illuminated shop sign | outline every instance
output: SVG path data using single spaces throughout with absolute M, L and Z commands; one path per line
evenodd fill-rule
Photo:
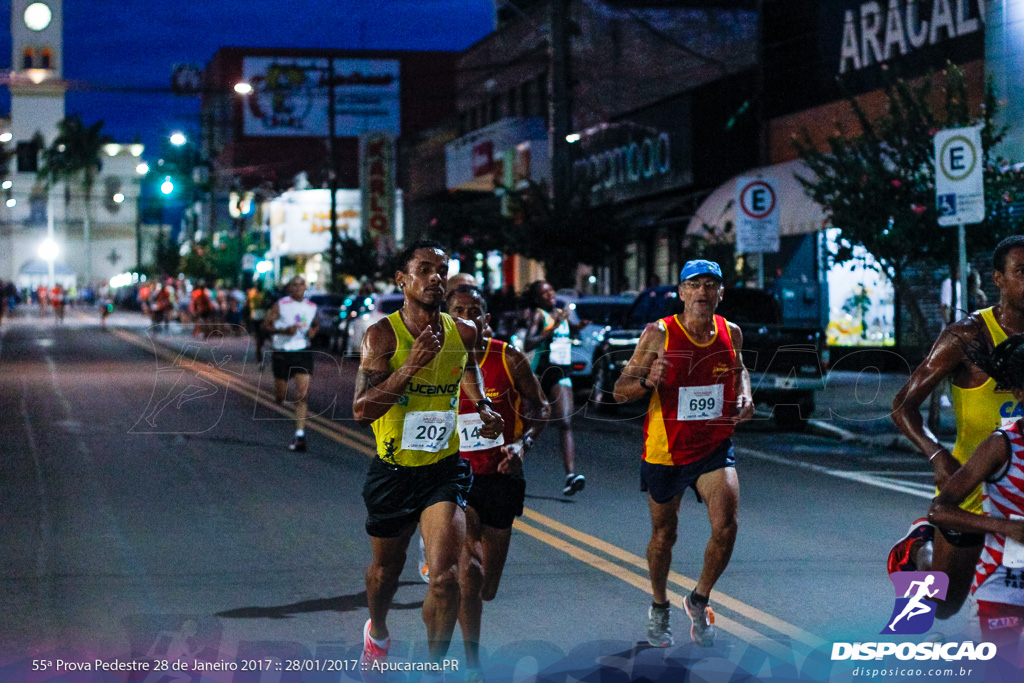
M 837 55 L 835 73 L 846 74 L 905 57 L 933 46 L 952 47 L 948 42 L 975 34 L 981 38 L 984 30 L 984 0 L 873 0 L 835 10 L 842 12 L 842 26 L 841 39 L 833 43 L 830 51 Z M 935 66 L 940 67 L 945 63 L 942 58 Z M 826 31 L 827 35 L 835 36 L 834 32 Z M 957 57 L 951 54 L 946 57 Z

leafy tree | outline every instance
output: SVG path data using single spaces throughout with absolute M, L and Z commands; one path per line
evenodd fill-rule
M 362 244 L 351 238 L 340 239 L 341 258 L 338 273 L 352 276 L 358 279 L 364 277 L 375 277 L 379 275 L 381 270 L 378 264 L 378 255 L 371 242 Z
M 90 233 L 92 193 L 96 179 L 102 167 L 101 154 L 103 147 L 113 139 L 102 133 L 103 120 L 86 127 L 76 113 L 65 118 L 58 123 L 58 133 L 51 145 L 42 151 L 42 164 L 37 174 L 50 189 L 57 182 L 71 182 L 76 179 L 80 182 L 84 200 L 83 233 L 86 246 L 86 279 L 89 283 L 92 278 L 92 262 Z
M 605 207 L 591 207 L 582 190 L 577 189 L 568 200 L 568 208 L 560 216 L 552 207 L 546 183 L 529 182 L 526 186 L 507 192 L 505 216 L 500 208 L 501 197 L 488 193 L 471 200 L 455 196 L 439 208 L 431 224 L 430 236 L 451 247 L 455 251 L 487 252 L 497 250 L 507 254 L 517 254 L 537 260 L 544 265 L 548 281 L 557 288 L 573 286 L 577 265 L 608 266 L 614 265 L 628 243 L 637 239 L 636 231 L 628 229 Z
M 154 248 L 154 255 L 153 255 L 156 271 L 154 275 L 166 274 L 174 277 L 180 271 L 181 263 L 181 259 L 177 245 L 164 236 L 162 225 Z
M 956 228 L 938 226 L 935 199 L 933 136 L 939 129 L 975 125 L 981 125 L 987 218 L 983 224 L 969 228 L 969 249 L 977 254 L 992 249 L 1000 239 L 1019 230 L 1022 218 L 1011 211 L 1011 204 L 1024 193 L 1021 173 L 1008 168 L 1006 162 L 992 158 L 991 150 L 1006 133 L 994 123 L 999 104 L 991 82 L 987 84 L 980 118 L 969 112 L 965 75 L 959 67 L 947 64 L 944 97 L 933 97 L 933 78 L 930 74 L 917 85 L 895 78 L 885 87 L 886 113 L 872 120 L 853 96 L 847 98 L 860 128 L 850 132 L 839 126 L 827 140 L 826 150 L 817 150 L 807 130 L 793 141 L 800 157 L 814 174 L 811 178 L 798 178 L 809 196 L 824 208 L 833 226 L 842 230 L 839 250 L 832 260 L 839 264 L 853 259 L 855 246 L 863 246 L 878 260 L 893 284 L 899 299 L 907 307 L 918 339 L 927 339 L 927 321 L 906 277 L 910 266 L 932 268 L 944 265 L 951 268 L 957 262 L 958 240 Z M 931 103 L 943 100 L 941 110 Z
M 219 281 L 235 282 L 239 274 L 239 236 L 228 236 L 218 239 L 216 246 L 211 238 L 207 237 L 191 243 L 188 251 L 181 259 L 180 269 L 182 273 L 195 280 L 204 280 L 211 285 Z

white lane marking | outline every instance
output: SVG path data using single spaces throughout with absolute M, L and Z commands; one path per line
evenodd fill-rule
M 933 489 L 929 486 L 927 491 L 919 488 L 921 485 L 914 482 L 899 482 L 857 471 L 838 470 L 797 460 L 793 460 L 744 447 L 737 447 L 736 451 L 744 455 L 767 461 L 801 468 L 842 479 L 853 481 L 881 488 L 904 493 L 931 501 L 934 497 Z
M 43 472 L 41 456 L 27 405 L 27 393 L 24 379 L 19 379 L 20 397 L 20 406 L 27 443 L 33 463 L 39 510 L 38 528 L 39 540 L 36 550 L 36 570 L 39 581 L 39 604 L 46 604 L 51 591 L 48 556 L 52 541 L 52 522 L 48 500 L 48 493 Z

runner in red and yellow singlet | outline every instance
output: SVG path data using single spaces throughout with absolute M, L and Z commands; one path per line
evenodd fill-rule
M 504 422 L 503 434 L 493 440 L 481 436 L 482 423 L 472 402 L 465 396 L 460 397 L 458 428 L 461 456 L 471 463 L 474 482 L 466 496 L 466 537 L 459 563 L 461 596 L 459 619 L 466 650 L 466 663 L 471 673 L 480 669 L 479 647 L 483 601 L 493 600 L 497 592 L 507 556 L 514 519 L 522 514 L 525 494 L 523 458 L 549 417 L 550 409 L 540 384 L 525 355 L 509 345 L 491 338 L 486 304 L 476 285 L 460 285 L 448 292 L 447 309 L 454 318 L 472 321 L 482 332 L 478 352 L 485 393 Z
M 685 312 L 648 325 L 614 390 L 617 402 L 635 401 L 651 394 L 644 432 L 645 442 L 641 471 L 642 490 L 647 491 L 653 531 L 647 553 L 653 600 L 648 616 L 648 643 L 660 648 L 672 645 L 667 584 L 682 495 L 690 487 L 707 506 L 712 533 L 705 552 L 703 569 L 694 591 L 685 597 L 683 606 L 691 620 L 690 638 L 700 646 L 710 647 L 715 639 L 714 614 L 708 603 L 711 590 L 728 563 L 736 537 L 739 489 L 731 437 L 735 424 L 749 419 L 754 414 L 749 375 L 741 360 L 742 336 L 737 326 L 714 314 L 724 292 L 720 265 L 706 260 L 688 261 L 681 271 L 679 293 Z

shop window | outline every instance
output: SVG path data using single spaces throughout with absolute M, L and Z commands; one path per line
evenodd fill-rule
M 17 169 L 18 173 L 36 173 L 38 170 L 38 154 L 39 150 L 38 145 L 34 142 L 30 141 L 28 142 L 18 142 L 16 147 Z
M 47 191 L 41 186 L 37 185 L 33 189 L 29 197 L 29 215 L 26 221 L 26 225 L 37 226 L 45 226 L 47 223 Z
M 522 115 L 525 117 L 530 117 L 536 115 L 533 94 L 532 82 L 526 82 L 521 85 L 521 89 L 520 102 Z
M 121 210 L 123 201 L 122 188 L 123 184 L 121 178 L 114 176 L 107 176 L 104 180 L 104 207 L 110 214 L 115 214 Z M 122 195 L 122 202 L 117 202 L 115 196 Z
M 489 123 L 496 121 L 500 118 L 500 99 L 498 95 L 493 95 L 489 101 L 488 122 Z
M 44 48 L 41 52 L 40 59 L 40 68 L 45 69 L 52 69 L 53 55 L 52 51 L 48 48 Z
M 507 115 L 510 117 L 516 117 L 520 115 L 518 97 L 518 90 L 515 88 L 511 88 L 507 94 Z
M 548 104 L 548 81 L 546 73 L 542 73 L 535 80 L 538 97 L 538 105 L 537 116 L 549 117 Z
M 30 69 L 34 68 L 34 52 L 32 48 L 26 48 L 23 53 L 22 68 L 25 69 Z

